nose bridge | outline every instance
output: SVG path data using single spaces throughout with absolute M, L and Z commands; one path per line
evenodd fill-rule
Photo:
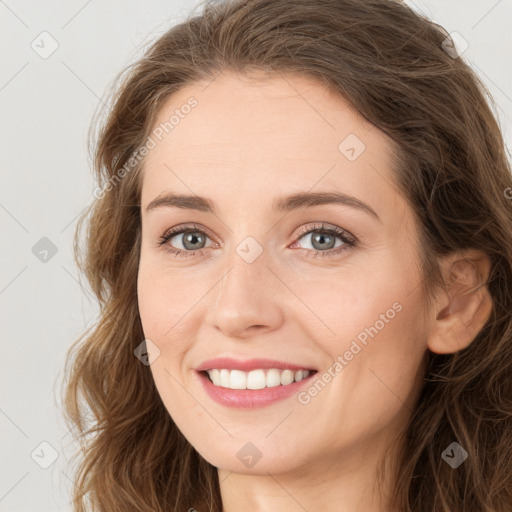
M 214 300 L 209 309 L 208 315 L 210 324 L 223 331 L 226 336 L 240 336 L 247 329 L 254 326 L 265 327 L 271 329 L 275 328 L 280 321 L 281 311 L 276 295 L 276 288 L 275 277 L 269 269 L 269 252 L 252 237 L 248 237 L 231 250 L 226 260 L 222 278 L 215 288 L 214 295 Z

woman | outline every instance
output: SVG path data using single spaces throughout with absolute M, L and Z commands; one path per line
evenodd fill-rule
M 88 498 L 96 510 L 179 511 L 287 510 L 362 511 L 505 511 L 511 508 L 512 237 L 511 176 L 500 129 L 486 101 L 493 98 L 456 52 L 445 30 L 393 0 L 241 0 L 214 4 L 160 37 L 117 87 L 114 104 L 99 135 L 95 161 L 98 183 L 92 208 L 81 220 L 76 235 L 76 256 L 102 306 L 100 322 L 73 345 L 68 357 L 65 404 L 68 421 L 80 431 L 84 456 L 76 476 L 75 511 L 86 510 Z M 78 230 L 87 219 L 89 231 L 82 256 Z M 82 399 L 94 415 L 93 425 L 85 425 Z

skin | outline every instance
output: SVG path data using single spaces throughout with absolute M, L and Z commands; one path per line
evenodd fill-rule
M 138 286 L 139 309 L 145 336 L 158 346 L 160 354 L 150 366 L 156 386 L 171 417 L 195 449 L 218 469 L 224 511 L 385 511 L 391 483 L 391 470 L 387 471 L 381 490 L 376 487 L 376 469 L 385 452 L 404 429 L 417 397 L 426 349 L 441 353 L 453 352 L 469 345 L 489 316 L 491 301 L 485 285 L 468 294 L 489 272 L 489 259 L 476 251 L 451 256 L 441 262 L 443 271 L 454 278 L 453 293 L 440 292 L 432 311 L 422 314 L 425 299 L 421 292 L 416 220 L 413 212 L 392 181 L 391 139 L 366 121 L 341 98 L 307 77 L 275 75 L 270 78 L 225 72 L 212 82 L 193 83 L 167 99 L 154 125 L 163 122 L 192 95 L 199 103 L 146 157 L 142 172 L 142 239 Z M 318 369 L 321 376 L 349 349 L 359 333 L 372 325 L 397 302 L 402 308 L 308 404 L 301 404 L 296 395 L 263 408 L 250 410 L 224 407 L 210 399 L 203 389 L 194 368 L 207 359 L 223 356 L 278 359 Z M 371 207 L 381 219 L 345 205 L 327 204 L 281 213 L 272 212 L 273 199 L 301 191 L 338 191 L 354 196 Z M 313 256 L 312 233 L 298 235 L 299 229 L 323 222 L 346 230 L 360 241 L 355 247 L 329 257 Z M 172 255 L 156 242 L 173 226 L 195 223 L 208 237 L 200 254 L 184 257 Z M 147 204 L 161 194 L 170 192 L 208 197 L 215 205 L 217 214 L 175 207 L 161 207 L 146 211 Z M 352 162 L 337 147 L 351 133 L 365 144 L 365 150 Z M 249 264 L 235 250 L 250 235 L 264 252 Z M 250 441 L 263 455 L 250 469 L 239 460 L 236 453 Z M 175 235 L 171 243 L 183 251 L 183 235 Z

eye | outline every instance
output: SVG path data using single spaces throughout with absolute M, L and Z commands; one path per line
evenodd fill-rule
M 326 257 L 333 256 L 356 246 L 356 238 L 344 230 L 336 226 L 327 226 L 323 223 L 313 226 L 303 227 L 297 236 L 298 240 L 294 243 L 292 247 L 296 246 L 301 239 L 306 239 L 310 244 L 311 248 L 303 248 L 308 256 L 316 257 L 319 255 Z M 337 238 L 341 242 L 337 243 Z
M 160 237 L 158 244 L 160 246 L 168 245 L 169 246 L 166 250 L 176 256 L 192 256 L 205 247 L 206 240 L 209 238 L 203 230 L 194 225 L 192 226 L 178 226 L 167 231 L 164 235 Z

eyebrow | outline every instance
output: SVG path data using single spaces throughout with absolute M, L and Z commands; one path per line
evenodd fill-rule
M 286 197 L 276 199 L 273 203 L 272 208 L 276 213 L 283 213 L 302 208 L 307 208 L 320 205 L 333 204 L 341 204 L 364 212 L 371 215 L 380 221 L 380 218 L 373 208 L 355 197 L 343 193 L 335 192 L 299 192 Z M 215 207 L 213 202 L 209 199 L 195 195 L 181 195 L 170 193 L 164 193 L 153 200 L 147 205 L 146 212 L 161 207 L 173 207 L 196 210 L 204 212 L 215 213 Z

